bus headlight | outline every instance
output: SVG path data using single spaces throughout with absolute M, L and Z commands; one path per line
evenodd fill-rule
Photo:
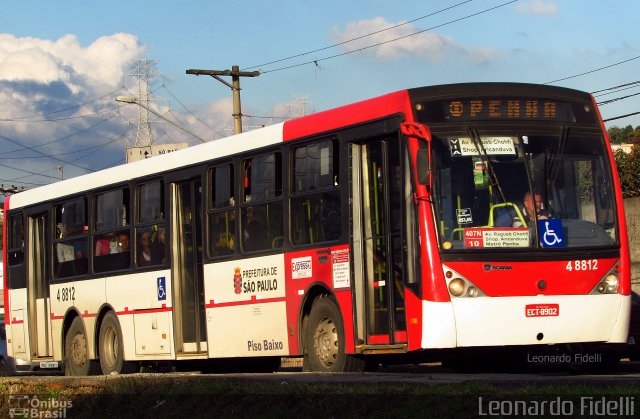
M 608 292 L 617 292 L 619 282 L 618 279 L 617 275 L 616 275 L 612 273 L 608 275 L 607 275 L 604 281 L 605 284 Z
M 619 284 L 619 279 L 618 274 L 613 271 L 610 271 L 596 286 L 589 294 L 614 294 L 618 292 Z
M 463 275 L 444 265 L 443 266 L 443 270 L 447 285 L 448 290 L 451 297 L 459 298 L 463 298 L 486 297 L 486 294 L 477 286 Z
M 462 296 L 466 292 L 467 286 L 464 280 L 463 280 L 459 278 L 456 278 L 449 282 L 449 290 L 450 294 L 456 297 L 458 297 Z

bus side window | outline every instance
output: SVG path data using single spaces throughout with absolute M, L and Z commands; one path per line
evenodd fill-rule
M 243 201 L 241 205 L 241 240 L 242 248 L 246 251 L 271 250 L 277 246 L 282 246 L 283 228 L 282 189 L 282 153 L 271 153 L 248 159 L 243 161 Z
M 208 209 L 209 249 L 211 256 L 215 257 L 226 256 L 232 256 L 235 252 L 235 209 L 234 186 L 234 177 L 233 164 L 226 163 L 212 168 L 210 171 L 209 176 L 211 191 L 210 195 L 211 199 Z
M 88 231 L 87 206 L 87 201 L 85 197 L 80 197 L 59 204 L 55 206 L 55 216 L 56 230 L 54 240 L 54 246 L 56 250 L 54 254 L 54 278 L 63 278 L 86 274 L 88 271 L 88 259 L 89 255 L 88 240 L 89 236 Z
M 105 272 L 126 269 L 130 267 L 130 227 L 129 223 L 130 217 L 130 197 L 129 188 L 123 188 L 95 195 L 95 227 L 93 247 L 94 252 L 93 267 L 94 272 Z
M 339 240 L 341 232 L 341 202 L 338 181 L 338 153 L 334 152 L 338 144 L 334 139 L 299 147 L 293 150 L 291 175 L 291 212 L 292 242 L 297 245 L 304 245 Z

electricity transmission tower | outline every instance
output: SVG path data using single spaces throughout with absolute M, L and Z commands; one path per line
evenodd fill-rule
M 132 71 L 129 75 L 137 78 L 138 93 L 137 91 L 136 101 L 140 104 L 139 109 L 137 130 L 136 137 L 136 146 L 148 146 L 153 144 L 153 137 L 151 129 L 148 109 L 150 101 L 156 100 L 149 91 L 149 81 L 158 75 L 155 66 L 158 61 L 151 59 L 138 59 L 132 67 Z
M 306 105 L 311 104 L 308 100 L 310 98 L 311 94 L 297 94 L 293 96 L 295 97 L 295 101 L 291 105 L 296 111 L 295 116 L 298 117 L 306 116 Z

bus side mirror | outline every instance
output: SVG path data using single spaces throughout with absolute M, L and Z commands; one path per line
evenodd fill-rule
M 429 174 L 431 170 L 429 159 L 429 154 L 430 154 L 428 149 L 419 149 L 417 153 L 417 161 L 416 159 L 417 166 L 418 182 L 421 184 L 430 186 L 429 183 Z
M 403 122 L 400 126 L 401 133 L 406 136 L 420 139 L 426 141 L 427 145 L 427 149 L 418 149 L 417 156 L 417 172 L 419 184 L 427 185 L 427 194 L 431 189 L 431 144 L 432 138 L 430 130 L 428 126 L 424 124 L 416 122 Z

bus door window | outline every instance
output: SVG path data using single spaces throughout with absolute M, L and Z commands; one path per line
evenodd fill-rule
M 23 215 L 19 213 L 8 215 L 6 220 L 7 224 L 7 260 L 5 261 L 7 274 L 7 284 L 10 289 L 26 288 L 26 268 L 24 264 L 24 248 L 25 244 Z
M 56 205 L 55 209 L 56 235 L 54 238 L 54 278 L 63 278 L 77 275 L 86 274 L 88 269 L 88 227 L 86 197 L 78 198 Z
M 334 153 L 336 146 L 336 140 L 329 140 L 296 148 L 293 152 L 293 163 L 291 181 L 291 204 L 292 240 L 294 244 L 300 245 L 339 240 L 342 229 L 341 204 L 338 177 L 338 153 Z
M 389 330 L 389 285 L 389 258 L 385 236 L 388 228 L 385 204 L 388 200 L 384 172 L 385 147 L 383 142 L 373 142 L 363 146 L 362 188 L 363 210 L 363 235 L 365 254 L 365 273 L 368 286 L 368 334 L 387 334 Z
M 162 265 L 166 263 L 167 246 L 166 248 L 167 235 L 164 204 L 164 190 L 162 181 L 156 181 L 147 183 L 138 186 L 137 191 L 138 212 L 136 222 L 135 250 L 136 266 L 141 267 Z
M 211 188 L 210 196 L 211 200 L 208 207 L 209 249 L 211 255 L 215 257 L 220 256 L 229 256 L 235 254 L 235 209 L 233 165 L 229 162 L 212 168 L 210 172 L 210 180 L 209 184 Z
M 8 261 L 9 266 L 15 266 L 23 263 L 24 259 L 24 227 L 22 214 L 16 214 L 9 217 L 8 224 L 9 228 L 7 230 L 9 234 L 8 241 Z
M 93 267 L 95 272 L 103 272 L 130 268 L 130 201 L 128 188 L 120 189 L 99 194 L 95 198 L 95 216 L 94 251 Z
M 241 230 L 242 248 L 246 251 L 268 250 L 281 247 L 283 243 L 282 180 L 282 158 L 280 153 L 272 153 L 248 159 L 243 161 L 244 182 L 243 201 L 241 209 Z

